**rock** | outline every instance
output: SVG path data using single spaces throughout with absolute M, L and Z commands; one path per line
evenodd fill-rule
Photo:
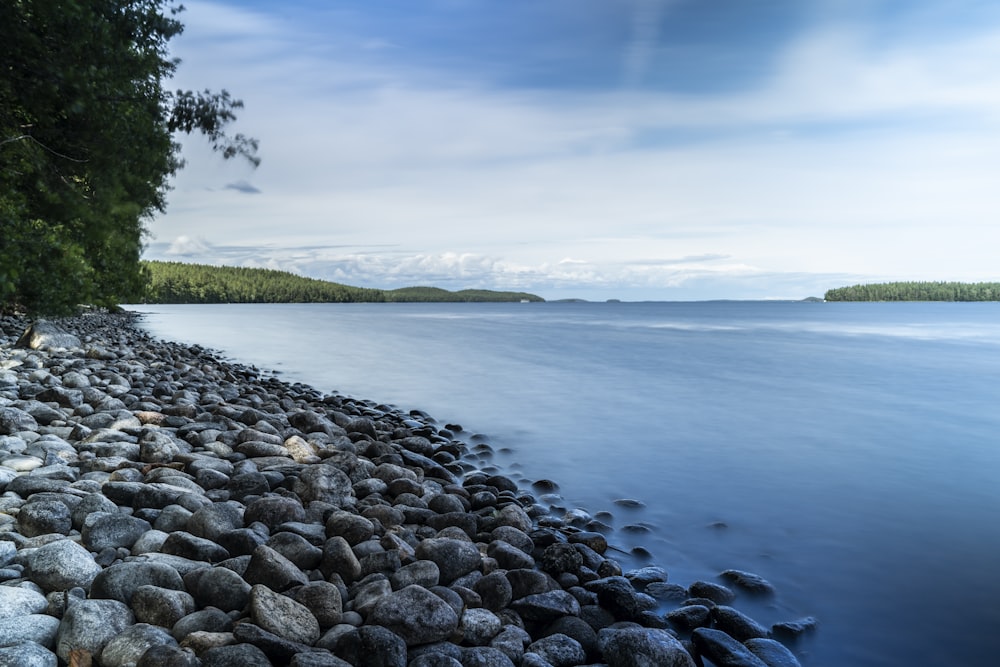
M 342 635 L 333 653 L 338 657 L 357 667 L 407 667 L 407 649 L 405 641 L 399 636 L 386 628 L 375 625 L 366 625 Z
M 204 507 L 194 512 L 188 520 L 187 525 L 187 531 L 196 536 L 217 542 L 220 536 L 232 530 L 243 528 L 244 524 L 244 510 L 239 504 L 232 502 L 220 502 Z
M 160 549 L 161 553 L 179 556 L 187 559 L 216 563 L 231 557 L 225 549 L 209 539 L 201 538 L 184 531 L 178 530 L 170 533 Z
M 463 652 L 461 663 L 464 667 L 515 667 L 513 663 L 508 656 L 498 649 L 491 647 L 468 647 Z
M 48 605 L 45 596 L 35 591 L 23 588 L 8 586 L 0 586 L 0 621 L 44 612 Z
M 135 664 L 136 667 L 201 667 L 201 662 L 191 650 L 168 644 L 163 644 L 150 647 Z
M 180 591 L 185 589 L 184 582 L 176 570 L 163 563 L 130 561 L 117 563 L 101 571 L 94 580 L 90 592 L 92 598 L 117 600 L 130 605 L 137 590 L 143 586 L 152 586 Z
M 345 506 L 349 500 L 353 502 L 352 487 L 352 481 L 343 471 L 331 465 L 312 465 L 306 467 L 295 480 L 292 489 L 305 504 L 314 501 L 320 501 L 339 507 Z
M 526 620 L 545 622 L 551 622 L 562 616 L 569 615 L 580 615 L 580 606 L 578 601 L 568 592 L 561 590 L 556 590 L 523 597 L 511 603 L 510 608 L 516 611 Z
M 267 546 L 279 553 L 300 570 L 312 570 L 318 568 L 322 560 L 323 550 L 313 545 L 301 535 L 291 532 L 278 532 L 267 541 Z
M 15 343 L 15 347 L 32 349 L 53 348 L 77 348 L 81 347 L 80 339 L 56 324 L 45 320 L 38 320 L 30 325 L 21 335 Z
M 293 594 L 294 599 L 308 609 L 318 621 L 321 627 L 331 627 L 340 623 L 343 610 L 341 593 L 339 588 L 334 584 L 324 581 L 314 581 L 306 584 L 296 589 Z
M 579 642 L 568 636 L 560 633 L 556 633 L 545 637 L 534 642 L 527 647 L 527 651 L 538 655 L 553 667 L 571 667 L 584 664 L 587 658 L 586 652 Z
M 755 655 L 741 643 L 721 630 L 706 628 L 698 628 L 692 634 L 692 640 L 699 653 L 711 660 L 718 667 L 768 667 L 766 663 Z
M 302 585 L 308 583 L 308 578 L 294 563 L 277 551 L 263 544 L 255 549 L 243 577 L 248 584 L 263 584 L 276 591 L 281 592 L 295 585 Z
M 130 609 L 124 604 L 115 600 L 81 600 L 71 604 L 64 614 L 58 629 L 56 640 L 56 653 L 60 659 L 68 662 L 71 651 L 80 649 L 95 656 L 99 655 L 107 643 L 134 623 L 134 618 Z
M 500 632 L 502 625 L 500 618 L 495 614 L 487 609 L 481 608 L 471 608 L 465 610 L 460 619 L 460 629 L 465 643 L 475 646 L 487 646 L 495 636 Z
M 671 611 L 666 614 L 666 619 L 681 631 L 685 632 L 689 632 L 698 627 L 709 627 L 711 624 L 711 616 L 709 608 L 701 605 L 687 605 Z
M 759 658 L 769 667 L 801 667 L 800 662 L 789 649 L 780 643 L 772 639 L 762 638 L 754 638 L 744 642 L 744 644 L 753 654 Z
M 416 549 L 416 558 L 433 561 L 439 567 L 441 583 L 446 585 L 458 578 L 480 567 L 482 558 L 476 546 L 472 543 L 450 538 L 430 538 L 420 542 Z
M 222 646 L 209 649 L 200 655 L 201 667 L 272 667 L 272 664 L 262 650 L 251 644 L 243 644 Z
M 710 582 L 700 581 L 696 581 L 689 586 L 689 596 L 693 598 L 704 598 L 712 601 L 717 604 L 726 605 L 734 601 L 736 596 L 731 590 L 724 586 Z
M 57 667 L 58 659 L 54 653 L 40 645 L 33 642 L 24 642 L 0 648 L 0 667 Z
M 734 569 L 729 569 L 722 572 L 720 576 L 742 589 L 752 594 L 761 595 L 773 595 L 775 592 L 773 585 L 761 576 L 752 573 Z
M 30 501 L 21 508 L 17 516 L 17 523 L 19 532 L 26 537 L 32 537 L 54 533 L 67 535 L 72 528 L 72 520 L 69 508 L 63 503 L 56 500 L 49 501 Z
M 253 586 L 250 593 L 249 612 L 254 623 L 264 629 L 290 641 L 311 645 L 320 638 L 320 627 L 318 621 L 305 606 L 288 597 L 275 592 L 266 586 L 257 584 Z
M 207 606 L 215 607 L 223 611 L 242 611 L 248 603 L 251 590 L 251 586 L 240 575 L 233 571 L 222 567 L 214 567 L 193 571 L 184 577 L 186 589 L 193 595 L 197 604 L 202 607 Z
M 771 626 L 772 633 L 776 636 L 790 638 L 796 638 L 815 629 L 817 625 L 817 620 L 813 617 L 804 617 L 794 621 L 780 622 Z
M 290 640 L 263 629 L 251 622 L 243 621 L 234 625 L 233 636 L 235 641 L 251 644 L 261 649 L 273 664 L 287 665 L 291 659 L 295 655 L 311 651 L 308 645 Z
M 54 648 L 55 640 L 60 623 L 59 619 L 48 615 L 35 613 L 16 617 L 10 617 L 0 620 L 0 646 L 9 646 L 25 642 L 32 642 L 40 645 L 48 649 Z
M 624 577 L 617 576 L 598 579 L 584 584 L 585 589 L 596 593 L 600 604 L 609 610 L 620 620 L 637 620 L 643 612 L 654 610 L 658 604 L 652 597 L 636 591 L 629 580 Z
M 751 618 L 739 611 L 729 606 L 719 605 L 710 610 L 715 628 L 724 632 L 738 641 L 743 642 L 753 638 L 768 638 L 768 630 Z
M 526 647 L 532 640 L 531 635 L 521 628 L 513 625 L 506 625 L 491 641 L 489 646 L 498 649 L 514 663 L 516 664 L 520 663 Z
M 361 574 L 361 566 L 349 543 L 343 537 L 335 536 L 328 539 L 324 544 L 323 557 L 320 568 L 324 576 L 328 578 L 332 575 L 339 575 L 347 584 L 355 581 Z
M 25 556 L 27 570 L 33 581 L 47 591 L 60 591 L 78 587 L 88 590 L 95 577 L 101 572 L 101 568 L 95 561 L 92 555 L 82 546 L 68 539 L 62 539 L 42 546 Z
M 374 527 L 370 520 L 355 514 L 341 510 L 332 512 L 325 522 L 326 536 L 331 537 L 340 536 L 352 546 L 370 539 L 374 533 Z
M 140 537 L 152 529 L 151 525 L 145 520 L 126 514 L 98 511 L 90 514 L 82 521 L 81 537 L 84 547 L 93 552 L 98 552 L 104 549 L 122 547 L 130 549 Z M 104 498 L 95 494 L 94 498 Z
M 123 667 L 134 665 L 152 646 L 177 646 L 176 642 L 164 629 L 144 623 L 138 623 L 127 628 L 108 642 L 100 653 L 100 663 L 102 667 Z
M 695 662 L 680 642 L 665 630 L 631 627 L 627 628 L 604 628 L 598 634 L 599 647 L 604 660 L 610 667 L 695 667 Z
M 36 420 L 28 413 L 17 408 L 9 407 L 0 407 L 0 435 L 13 435 L 20 432 L 29 431 L 37 431 L 39 426 Z
M 219 609 L 212 607 L 208 607 L 199 611 L 194 612 L 182 618 L 173 625 L 171 631 L 172 636 L 178 641 L 182 641 L 189 635 L 196 632 L 221 633 L 227 633 L 232 631 L 233 625 L 232 619 L 225 613 Z
M 132 596 L 131 606 L 138 622 L 171 628 L 182 618 L 194 612 L 196 608 L 194 598 L 185 591 L 146 584 L 136 587 Z

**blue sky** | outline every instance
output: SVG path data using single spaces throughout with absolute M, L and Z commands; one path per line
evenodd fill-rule
M 261 139 L 261 168 L 218 159 L 198 137 L 183 140 L 188 165 L 175 179 L 168 210 L 151 223 L 147 258 L 276 268 L 355 285 L 389 288 L 416 284 L 533 291 L 547 298 L 629 299 L 804 298 L 844 284 L 888 280 L 1000 280 L 1000 10 L 998 2 L 926 0 L 603 0 L 323 2 L 193 2 L 181 16 L 187 28 L 172 49 L 183 61 L 172 87 L 227 89 L 246 103 L 236 129 Z

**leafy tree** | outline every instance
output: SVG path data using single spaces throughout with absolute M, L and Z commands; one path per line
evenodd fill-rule
M 81 302 L 108 306 L 140 295 L 146 281 L 140 261 L 145 225 L 151 215 L 164 209 L 169 177 L 182 165 L 174 132 L 201 132 L 225 158 L 241 156 L 257 165 L 257 140 L 225 132 L 242 103 L 226 93 L 169 91 L 164 87 L 179 63 L 168 55 L 168 42 L 184 29 L 176 17 L 182 9 L 162 0 L 3 0 L 0 4 L 0 309 L 24 308 L 42 312 L 68 312 Z
M 824 297 L 828 301 L 1000 301 L 1000 283 L 985 282 L 975 283 L 947 282 L 926 282 L 914 281 L 912 282 L 893 282 L 878 284 L 862 284 L 828 290 Z

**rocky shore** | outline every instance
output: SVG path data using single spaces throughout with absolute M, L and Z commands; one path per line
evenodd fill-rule
M 812 628 L 812 618 L 764 627 L 732 606 L 738 595 L 774 595 L 769 583 L 749 572 L 727 571 L 716 581 L 676 585 L 659 566 L 623 572 L 609 548 L 606 526 L 585 516 L 559 515 L 502 473 L 478 470 L 457 425 L 440 427 L 429 417 L 280 381 L 251 367 L 226 362 L 209 350 L 155 340 L 135 326 L 134 315 L 91 314 L 53 323 L 0 318 L 0 667 L 54 665 L 252 667 L 260 665 L 435 667 L 655 666 L 783 667 L 800 664 L 783 643 Z M 552 485 L 541 480 L 533 490 L 544 494 Z

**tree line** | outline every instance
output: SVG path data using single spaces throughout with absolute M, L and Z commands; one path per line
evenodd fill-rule
M 24 310 L 56 314 L 70 312 L 79 304 L 110 305 L 133 299 L 146 289 L 140 260 L 146 224 L 153 214 L 164 210 L 169 178 L 183 165 L 177 134 L 201 133 L 224 158 L 243 157 L 258 164 L 256 139 L 226 133 L 242 103 L 227 92 L 168 90 L 166 86 L 180 62 L 169 55 L 168 42 L 184 30 L 177 16 L 183 8 L 165 0 L 1 0 L 0 5 L 0 310 Z
M 304 277 L 288 272 L 261 268 L 218 266 L 174 262 L 146 261 L 143 265 L 143 270 L 149 281 L 141 299 L 146 303 L 165 304 L 260 303 L 299 303 L 396 302 L 543 301 L 539 296 L 525 293 L 482 290 L 463 290 L 455 292 L 431 287 L 414 287 L 389 290 L 356 287 Z
M 1000 283 L 992 282 L 965 283 L 960 282 L 890 282 L 877 284 L 861 284 L 828 290 L 824 297 L 826 301 L 1000 301 Z

